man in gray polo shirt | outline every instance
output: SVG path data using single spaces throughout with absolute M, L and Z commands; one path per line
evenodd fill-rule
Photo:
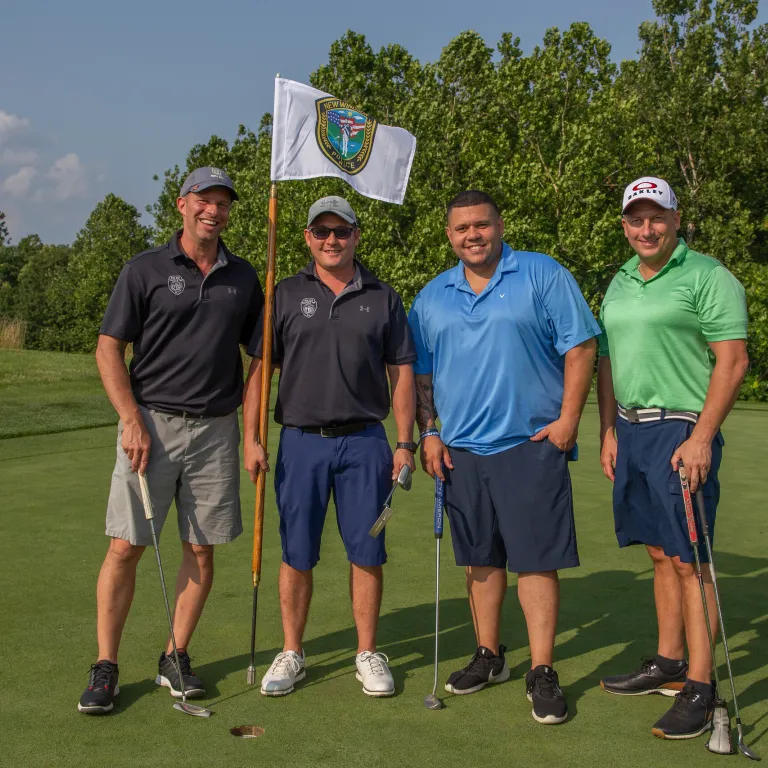
M 90 679 L 77 707 L 81 713 L 108 713 L 118 692 L 118 646 L 134 593 L 136 567 L 146 546 L 153 542 L 143 511 L 137 473 L 146 474 L 154 505 L 156 524 L 161 529 L 172 501 L 176 502 L 183 557 L 176 584 L 174 627 L 187 697 L 205 695 L 204 683 L 193 673 L 186 649 L 212 586 L 214 545 L 234 540 L 242 531 L 239 496 L 239 426 L 236 412 L 242 398 L 243 372 L 239 346 L 249 344 L 264 302 L 255 268 L 229 252 L 219 237 L 227 223 L 232 202 L 238 199 L 230 178 L 219 168 L 205 167 L 193 171 L 183 183 L 177 203 L 184 225 L 168 243 L 135 256 L 124 267 L 113 292 L 100 329 L 96 358 L 106 392 L 120 417 L 116 460 L 108 504 L 106 534 L 112 538 L 97 584 L 97 620 L 98 660 L 91 668 Z M 181 688 L 169 643 L 160 658 L 156 682 L 180 697 Z M 134 344 L 129 370 L 124 359 L 127 343 Z

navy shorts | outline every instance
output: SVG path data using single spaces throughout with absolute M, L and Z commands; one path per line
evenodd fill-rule
M 508 568 L 513 572 L 544 572 L 579 566 L 573 511 L 571 484 L 566 455 L 546 439 L 540 442 L 527 441 L 497 454 L 479 455 L 462 449 L 448 448 L 455 469 L 446 471 L 445 499 L 455 557 L 457 565 Z
M 686 421 L 670 419 L 652 422 L 632 423 L 617 416 L 616 432 L 618 445 L 613 493 L 613 503 L 616 535 L 620 547 L 637 544 L 662 547 L 667 556 L 679 556 L 681 561 L 689 563 L 694 561 L 693 548 L 690 543 L 679 477 L 673 470 L 670 461 L 674 452 L 690 435 L 695 425 Z M 703 491 L 710 536 L 714 537 L 714 525 L 720 490 L 718 475 L 724 441 L 719 432 L 712 444 L 712 462 Z M 707 561 L 707 556 L 698 519 L 697 528 L 700 541 L 699 552 L 701 559 Z M 696 517 L 699 512 L 694 505 Z
M 319 562 L 321 538 L 331 493 L 335 502 L 338 527 L 350 562 L 363 566 L 377 566 L 386 563 L 385 532 L 374 538 L 367 533 L 379 515 L 392 485 L 392 455 L 383 426 L 379 422 L 349 436 L 330 438 L 287 427 L 282 428 L 275 473 L 275 485 L 280 524 L 283 562 L 298 570 L 310 570 Z

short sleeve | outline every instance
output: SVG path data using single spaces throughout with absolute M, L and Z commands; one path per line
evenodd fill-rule
M 283 358 L 282 331 L 279 325 L 280 284 L 275 289 L 273 309 L 273 327 L 272 364 L 279 364 Z M 247 347 L 248 354 L 252 357 L 257 358 L 262 358 L 263 352 L 263 334 L 265 305 L 262 300 L 262 306 L 249 343 Z
M 392 294 L 390 312 L 387 335 L 385 341 L 385 362 L 389 365 L 402 365 L 413 363 L 416 357 L 413 340 L 406 313 L 399 295 L 393 289 Z
M 424 311 L 424 302 L 420 292 L 414 301 L 409 314 L 408 320 L 414 342 L 416 354 L 416 361 L 414 364 L 414 373 L 420 375 L 426 375 L 433 373 L 433 358 L 432 351 L 428 343 L 428 333 L 423 315 Z
M 560 355 L 565 355 L 569 350 L 586 341 L 601 334 L 601 330 L 571 273 L 556 262 L 554 267 L 544 277 L 541 289 L 541 299 L 552 323 L 554 347 Z
M 747 325 L 748 321 L 745 292 L 741 283 L 723 266 L 719 265 L 713 269 L 702 282 L 696 297 L 697 311 L 703 336 L 709 342 L 743 339 L 747 339 Z
M 254 333 L 257 327 L 262 314 L 264 303 L 264 295 L 258 277 L 256 277 L 251 295 L 250 304 L 243 327 L 241 332 L 240 343 L 247 347 L 252 343 Z
M 136 275 L 129 262 L 122 269 L 112 293 L 99 330 L 100 334 L 113 337 L 128 342 L 133 342 L 140 335 L 145 316 L 145 300 Z
M 603 318 L 604 302 L 600 309 L 598 321 L 598 325 L 600 330 L 600 335 L 598 341 L 599 353 L 599 357 L 609 357 L 609 346 Z

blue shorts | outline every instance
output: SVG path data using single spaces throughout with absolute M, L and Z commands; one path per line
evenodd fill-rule
M 461 449 L 448 448 L 455 469 L 446 471 L 445 499 L 456 563 L 463 566 L 488 566 L 508 569 L 514 573 L 554 571 L 579 565 L 567 455 L 547 440 L 539 442 L 528 441 L 496 454 L 480 455 Z
M 632 423 L 617 416 L 616 432 L 618 445 L 613 493 L 613 503 L 616 535 L 620 547 L 637 544 L 662 547 L 668 557 L 678 556 L 682 562 L 694 562 L 693 548 L 690 543 L 679 477 L 673 470 L 670 461 L 674 452 L 692 433 L 695 425 L 686 421 L 670 419 L 652 422 Z M 718 474 L 724 441 L 719 432 L 712 444 L 712 462 L 703 490 L 710 537 L 714 536 L 715 517 L 720 493 Z M 697 529 L 700 541 L 699 553 L 702 560 L 706 562 L 707 556 L 700 527 L 697 519 Z
M 392 456 L 383 425 L 379 423 L 347 436 L 331 438 L 286 427 L 282 429 L 275 473 L 275 485 L 280 524 L 283 562 L 298 570 L 310 570 L 319 562 L 321 538 L 329 501 L 332 493 L 337 514 L 337 524 L 350 562 L 363 566 L 377 566 L 386 563 L 385 532 L 374 538 L 367 533 L 380 514 L 384 502 L 392 486 Z

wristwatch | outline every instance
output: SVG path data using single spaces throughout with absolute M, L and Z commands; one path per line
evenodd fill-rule
M 417 449 L 417 444 L 413 442 L 396 442 L 396 449 L 404 449 L 408 450 L 414 454 Z

